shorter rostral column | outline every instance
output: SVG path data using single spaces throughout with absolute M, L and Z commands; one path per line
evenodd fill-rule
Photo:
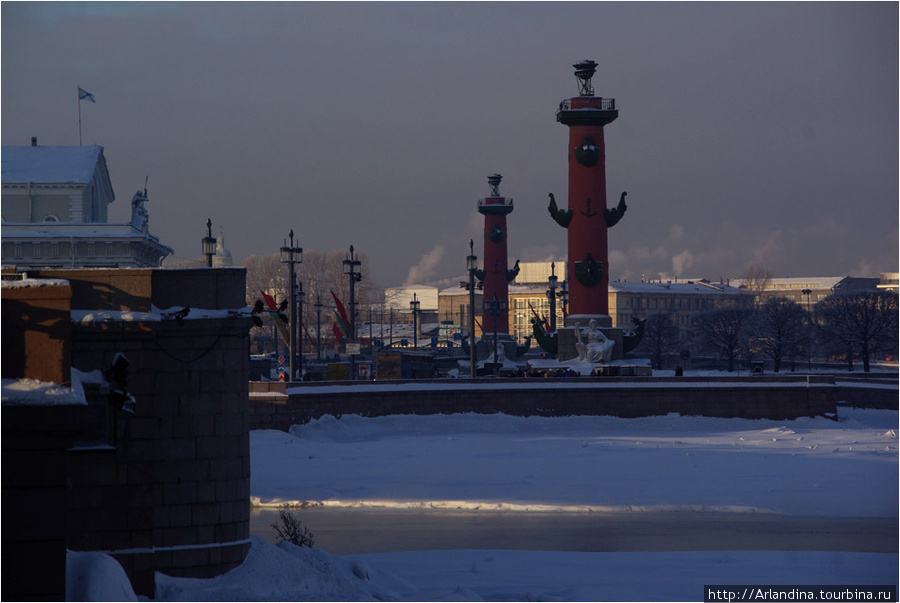
M 497 173 L 487 177 L 490 188 L 490 195 L 478 201 L 478 212 L 485 216 L 484 229 L 484 238 L 483 269 L 476 272 L 476 276 L 483 284 L 484 309 L 482 319 L 483 340 L 492 344 L 488 346 L 489 354 L 493 354 L 493 340 L 495 336 L 507 357 L 515 358 L 515 346 L 509 333 L 508 285 L 519 273 L 519 260 L 511 270 L 508 265 L 508 251 L 507 242 L 508 236 L 506 216 L 513 212 L 513 200 L 502 197 L 499 193 L 499 185 L 503 177 Z M 494 308 L 493 304 L 495 298 L 499 303 Z
M 557 121 L 569 127 L 568 148 L 568 209 L 559 209 L 551 193 L 549 210 L 554 220 L 568 230 L 568 264 L 569 310 L 565 326 L 572 326 L 576 321 L 584 328 L 592 320 L 596 320 L 598 327 L 611 327 L 608 305 L 608 229 L 620 220 L 626 209 L 624 191 L 616 208 L 607 210 L 604 127 L 619 117 L 615 99 L 595 96 L 591 81 L 598 64 L 590 59 L 574 64 L 580 95 L 562 101 L 556 115 Z

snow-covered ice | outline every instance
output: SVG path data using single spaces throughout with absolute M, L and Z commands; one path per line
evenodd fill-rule
M 671 416 L 630 419 L 606 417 L 521 418 L 502 415 L 460 415 L 321 418 L 287 432 L 251 431 L 251 493 L 256 504 L 275 505 L 288 501 L 337 506 L 443 507 L 473 509 L 640 512 L 651 510 L 747 511 L 831 517 L 898 517 L 898 415 L 896 411 L 841 409 L 838 423 L 824 418 L 772 421 Z M 608 553 L 470 550 L 344 555 L 269 543 L 254 535 L 250 553 L 241 567 L 209 581 L 158 576 L 158 600 L 702 600 L 704 584 L 897 584 L 898 554 L 821 551 L 707 551 Z M 94 599 L 125 600 L 121 575 L 110 573 L 106 592 L 96 587 L 88 591 Z
M 361 506 L 528 510 L 706 510 L 770 512 L 803 515 L 896 517 L 898 504 L 898 462 L 897 413 L 892 411 L 842 409 L 840 422 L 819 418 L 779 421 L 670 416 L 627 419 L 600 416 L 554 417 L 514 417 L 500 414 L 400 415 L 373 418 L 329 416 L 293 427 L 290 434 L 279 431 L 251 432 L 251 489 L 254 505 L 275 506 L 285 503 L 331 506 Z

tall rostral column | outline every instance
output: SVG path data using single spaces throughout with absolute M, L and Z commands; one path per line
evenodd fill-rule
M 619 117 L 614 99 L 594 96 L 591 80 L 596 70 L 597 62 L 585 60 L 574 65 L 580 92 L 579 96 L 561 101 L 556 120 L 569 127 L 568 158 L 568 210 L 558 208 L 552 193 L 549 210 L 554 219 L 568 230 L 568 256 L 569 310 L 566 325 L 570 326 L 577 322 L 585 327 L 593 318 L 600 327 L 611 327 L 608 305 L 608 229 L 620 219 L 626 208 L 624 192 L 616 209 L 607 209 L 606 194 L 604 127 Z
M 483 339 L 493 338 L 495 331 L 500 339 L 509 340 L 508 284 L 515 278 L 519 271 L 518 259 L 513 269 L 509 269 L 508 262 L 507 242 L 508 236 L 506 218 L 513 210 L 513 200 L 500 196 L 498 188 L 503 176 L 495 174 L 488 177 L 491 195 L 478 201 L 478 211 L 485 216 L 484 231 L 484 260 L 483 269 L 476 272 L 477 278 L 483 282 L 484 310 L 482 320 Z M 495 297 L 498 303 L 493 304 Z

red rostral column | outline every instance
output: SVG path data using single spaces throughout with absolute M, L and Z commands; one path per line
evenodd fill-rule
M 484 262 L 482 270 L 476 271 L 476 275 L 483 284 L 484 308 L 482 320 L 482 332 L 485 339 L 492 337 L 494 333 L 508 335 L 509 331 L 508 284 L 518 273 L 518 260 L 514 269 L 509 269 L 508 264 L 506 216 L 513 211 L 513 201 L 500 196 L 498 190 L 502 175 L 494 174 L 487 178 L 490 185 L 490 196 L 478 201 L 478 211 L 485 216 L 484 233 Z M 490 306 L 495 297 L 504 307 L 493 315 Z
M 611 326 L 608 305 L 608 229 L 618 221 L 625 210 L 624 192 L 618 208 L 607 210 L 606 193 L 604 126 L 618 118 L 615 99 L 595 97 L 590 81 L 596 70 L 597 62 L 586 60 L 574 65 L 581 95 L 561 101 L 556 120 L 569 127 L 568 160 L 568 210 L 559 209 L 551 193 L 550 213 L 557 222 L 568 229 L 568 262 L 569 316 L 565 324 L 570 325 L 577 321 L 584 327 L 591 318 L 597 319 L 599 326 Z

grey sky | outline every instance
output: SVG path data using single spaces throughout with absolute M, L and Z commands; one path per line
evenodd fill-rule
M 559 101 L 578 94 L 571 64 L 587 57 L 600 63 L 594 84 L 597 95 L 617 98 L 620 118 L 605 129 L 609 203 L 628 190 L 629 213 L 610 233 L 610 278 L 736 277 L 754 262 L 780 276 L 869 275 L 898 270 L 898 3 L 878 3 L 162 3 L 48 3 L 2 2 L 2 144 L 66 145 L 78 142 L 76 85 L 94 94 L 97 103 L 82 103 L 83 142 L 104 145 L 116 196 L 110 219 L 127 221 L 130 197 L 149 174 L 150 228 L 182 258 L 198 258 L 208 216 L 239 263 L 247 255 L 275 252 L 292 227 L 304 248 L 325 251 L 353 246 L 371 258 L 371 278 L 386 287 L 404 283 L 414 267 L 417 282 L 460 275 L 472 237 L 481 256 L 482 223 L 475 202 L 488 193 L 487 174 L 503 174 L 500 192 L 516 202 L 509 220 L 511 259 L 535 261 L 565 256 L 566 234 L 546 212 L 549 191 L 565 204 L 567 128 L 554 120 Z

